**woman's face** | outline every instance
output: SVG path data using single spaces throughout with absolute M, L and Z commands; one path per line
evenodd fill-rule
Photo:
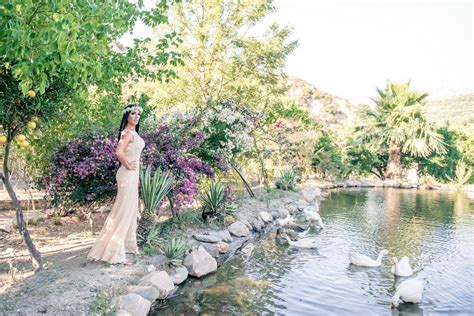
M 136 126 L 139 122 L 141 114 L 139 110 L 134 110 L 132 111 L 131 111 L 128 117 L 128 123 L 133 125 Z

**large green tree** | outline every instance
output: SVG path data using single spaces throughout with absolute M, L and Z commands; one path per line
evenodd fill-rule
M 286 57 L 296 48 L 297 42 L 290 40 L 291 32 L 289 28 L 273 24 L 265 28 L 264 20 L 275 10 L 272 1 L 266 0 L 247 1 L 229 0 L 193 0 L 183 2 L 171 8 L 167 32 L 177 33 L 183 41 L 180 47 L 184 56 L 184 63 L 176 69 L 179 77 L 168 84 L 153 88 L 145 84 L 137 87 L 152 97 L 151 102 L 161 106 L 188 108 L 209 105 L 208 101 L 234 100 L 243 105 L 255 108 L 260 108 L 274 104 L 274 100 L 284 92 L 279 84 L 283 71 Z
M 378 97 L 374 99 L 375 108 L 366 110 L 366 124 L 359 129 L 361 134 L 359 141 L 363 143 L 371 143 L 383 147 L 388 148 L 389 159 L 385 173 L 385 178 L 391 179 L 400 177 L 402 171 L 401 160 L 401 152 L 409 154 L 415 157 L 426 157 L 435 151 L 442 153 L 446 151 L 446 147 L 442 135 L 437 132 L 433 125 L 426 121 L 422 112 L 422 105 L 428 94 L 414 91 L 410 89 L 410 82 L 396 83 L 388 81 L 385 90 L 377 89 Z
M 124 34 L 132 31 L 137 21 L 141 20 L 153 28 L 167 21 L 166 12 L 171 1 L 162 0 L 152 10 L 145 10 L 142 0 L 134 3 L 126 0 L 96 1 L 76 0 L 39 1 L 27 0 L 7 0 L 0 3 L 0 86 L 0 124 L 6 137 L 6 142 L 3 147 L 3 171 L 0 176 L 15 206 L 18 227 L 34 260 L 42 267 L 42 258 L 32 241 L 24 223 L 22 209 L 10 181 L 9 157 L 15 137 L 25 131 L 27 123 L 34 117 L 52 121 L 57 114 L 66 112 L 74 106 L 87 106 L 87 103 L 76 103 L 73 99 L 82 93 L 87 95 L 88 89 L 91 85 L 98 89 L 117 92 L 127 80 L 142 77 L 149 79 L 167 79 L 175 74 L 166 65 L 180 63 L 180 55 L 170 49 L 176 42 L 175 34 L 166 34 L 155 47 L 151 47 L 149 39 L 135 41 L 133 47 L 125 48 L 116 41 Z

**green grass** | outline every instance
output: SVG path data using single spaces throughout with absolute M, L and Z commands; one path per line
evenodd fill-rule
M 112 306 L 112 302 L 113 298 L 121 294 L 117 291 L 113 289 L 111 289 L 113 290 L 107 290 L 99 292 L 94 301 L 90 304 L 89 308 L 91 313 L 101 315 L 114 315 L 116 311 L 114 307 Z

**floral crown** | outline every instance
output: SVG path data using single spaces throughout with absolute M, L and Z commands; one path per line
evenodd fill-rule
M 137 106 L 133 106 L 128 108 L 127 108 L 123 110 L 123 114 L 127 114 L 125 113 L 130 112 L 137 110 L 141 113 L 143 112 L 143 111 L 142 107 Z

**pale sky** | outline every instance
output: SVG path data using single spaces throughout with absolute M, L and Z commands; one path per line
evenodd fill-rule
M 370 103 L 370 97 L 376 97 L 375 87 L 384 88 L 387 80 L 402 81 L 411 80 L 411 88 L 431 94 L 429 99 L 440 99 L 463 93 L 473 92 L 474 82 L 474 47 L 473 32 L 474 0 L 294 0 L 273 0 L 279 11 L 269 17 L 267 22 L 275 21 L 294 28 L 293 39 L 299 39 L 299 47 L 287 59 L 286 74 L 306 80 L 321 90 L 349 100 L 353 103 Z M 123 37 L 122 42 L 130 45 L 133 38 L 147 36 L 151 33 L 140 22 L 134 33 Z
M 299 46 L 287 61 L 287 74 L 306 80 L 322 90 L 347 99 L 353 103 L 370 102 L 368 98 L 375 96 L 375 87 L 384 87 L 387 79 L 398 81 L 411 80 L 413 88 L 431 94 L 430 99 L 440 99 L 460 93 L 473 92 L 474 82 L 473 75 L 474 71 L 473 58 L 474 51 L 473 34 L 473 24 L 474 6 L 471 1 L 369 1 L 351 0 L 353 1 L 275 0 L 278 11 L 272 19 L 294 28 L 294 39 L 299 39 Z

